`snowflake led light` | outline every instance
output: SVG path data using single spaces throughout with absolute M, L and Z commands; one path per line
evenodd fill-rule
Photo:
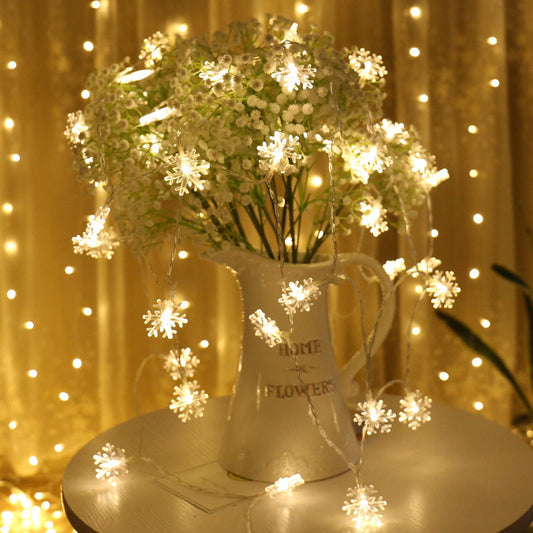
M 69 143 L 73 145 L 81 144 L 83 143 L 81 135 L 86 132 L 89 128 L 86 123 L 82 111 L 76 111 L 67 115 L 67 126 L 64 133 Z
M 285 309 L 286 313 L 290 315 L 298 311 L 309 311 L 314 300 L 317 299 L 321 292 L 319 286 L 310 278 L 304 280 L 300 283 L 299 281 L 293 282 L 289 282 L 288 286 L 284 287 L 281 298 L 279 300 Z
M 203 67 L 202 72 L 199 73 L 199 77 L 213 84 L 219 83 L 224 81 L 229 76 L 231 76 L 229 72 L 231 62 L 231 58 L 229 58 L 229 61 L 224 61 L 224 57 L 217 63 L 210 61 L 205 61 Z
M 387 409 L 382 399 L 381 401 L 367 396 L 366 401 L 357 403 L 357 405 L 359 412 L 355 413 L 353 420 L 356 423 L 363 426 L 363 430 L 368 436 L 378 432 L 385 433 L 389 433 L 391 430 L 391 426 L 392 422 L 396 416 L 391 409 Z
M 405 271 L 406 267 L 404 258 L 397 258 L 399 259 L 386 261 L 383 268 L 393 282 L 397 276 L 397 275 Z
M 419 390 L 407 393 L 405 397 L 399 400 L 401 410 L 399 414 L 399 421 L 407 424 L 410 429 L 415 430 L 419 428 L 424 423 L 429 422 L 431 418 L 430 414 L 432 401 L 429 397 L 420 395 L 422 394 Z
M 316 71 L 316 69 L 310 65 L 297 64 L 293 56 L 289 55 L 282 62 L 278 67 L 271 75 L 279 84 L 289 92 L 300 86 L 304 89 L 311 89 L 313 86 L 313 81 Z
M 283 342 L 284 338 L 283 334 L 277 325 L 275 321 L 267 317 L 262 310 L 259 309 L 249 316 L 249 318 L 255 330 L 255 335 L 259 337 L 265 341 L 269 347 L 272 347 Z
M 175 386 L 173 392 L 173 398 L 171 401 L 169 408 L 173 411 L 178 414 L 178 418 L 183 422 L 187 422 L 190 418 L 199 418 L 203 417 L 205 404 L 208 398 L 208 394 L 200 388 L 196 381 L 186 382 L 180 385 Z
M 269 137 L 270 143 L 265 142 L 256 148 L 260 157 L 259 164 L 260 171 L 268 172 L 275 172 L 284 173 L 294 161 L 303 157 L 295 151 L 299 146 L 299 137 L 290 135 L 279 131 L 275 131 L 273 136 Z
M 361 201 L 359 205 L 361 216 L 361 225 L 368 228 L 375 237 L 388 230 L 388 224 L 386 218 L 386 211 L 379 200 L 370 197 L 367 201 Z
M 431 276 L 427 282 L 425 290 L 432 297 L 431 301 L 434 308 L 442 308 L 451 309 L 461 289 L 455 281 L 455 274 L 451 271 L 442 272 L 437 270 Z
M 346 495 L 347 500 L 344 503 L 342 509 L 347 515 L 351 517 L 354 523 L 356 531 L 366 532 L 369 533 L 382 526 L 382 514 L 385 509 L 387 502 L 380 496 L 376 496 L 376 491 L 372 485 L 349 488 Z
M 145 62 L 146 66 L 150 67 L 154 66 L 161 61 L 163 54 L 167 52 L 170 47 L 170 43 L 168 37 L 160 32 L 156 32 L 150 37 L 143 40 L 142 47 L 139 58 Z
M 152 112 L 147 114 L 140 117 L 139 122 L 140 125 L 143 126 L 159 121 L 163 120 L 169 117 L 175 113 L 176 109 L 166 106 L 157 109 Z
M 106 443 L 99 452 L 93 455 L 94 464 L 96 465 L 96 479 L 104 479 L 112 485 L 115 486 L 119 478 L 128 473 L 127 462 L 124 449 L 119 448 L 109 443 Z
M 173 380 L 178 380 L 182 378 L 189 378 L 193 376 L 196 368 L 199 364 L 199 359 L 193 354 L 191 349 L 187 347 L 182 349 L 178 352 L 175 350 L 170 350 L 169 354 L 166 355 L 163 365 L 165 370 L 169 373 Z
M 266 487 L 265 490 L 271 497 L 283 493 L 290 493 L 295 488 L 304 484 L 305 482 L 301 475 L 298 473 L 288 477 L 283 477 L 279 478 L 276 482 Z
M 444 168 L 434 172 L 428 172 L 425 178 L 426 183 L 432 188 L 436 187 L 441 183 L 446 180 L 450 177 L 447 169 Z
M 303 43 L 302 39 L 298 33 L 298 23 L 292 23 L 288 31 L 286 31 L 284 35 L 283 42 L 286 43 L 286 46 L 291 44 L 289 43 Z
M 396 123 L 391 121 L 387 119 L 383 119 L 376 127 L 376 131 L 381 131 L 384 135 L 386 140 L 390 142 L 394 141 L 394 142 L 402 145 L 406 145 L 409 139 L 409 134 L 405 127 L 404 123 Z
M 377 82 L 387 74 L 387 70 L 383 64 L 382 57 L 379 55 L 373 54 L 363 48 L 358 48 L 354 53 L 349 56 L 349 60 L 351 67 L 359 74 L 361 86 L 368 81 L 373 82 Z
M 166 175 L 164 181 L 168 182 L 181 197 L 191 190 L 195 191 L 204 189 L 205 180 L 200 177 L 207 174 L 210 167 L 209 163 L 200 159 L 194 148 L 184 153 L 169 156 L 167 163 L 170 168 L 166 171 Z
M 416 278 L 421 274 L 431 274 L 441 264 L 441 260 L 434 257 L 427 257 L 418 262 L 415 267 L 409 269 L 408 273 L 412 275 L 412 277 Z
M 171 299 L 158 300 L 153 306 L 155 311 L 150 310 L 142 317 L 147 327 L 148 336 L 158 337 L 160 332 L 163 338 L 172 339 L 176 332 L 176 327 L 182 328 L 188 321 L 185 314 L 180 313 L 180 305 Z
M 72 238 L 75 253 L 83 254 L 84 253 L 94 258 L 102 258 L 111 259 L 115 250 L 119 245 L 119 241 L 108 232 L 104 230 L 105 224 L 110 211 L 109 207 L 100 207 L 97 211 L 95 215 L 91 215 L 86 228 L 82 235 L 78 235 Z

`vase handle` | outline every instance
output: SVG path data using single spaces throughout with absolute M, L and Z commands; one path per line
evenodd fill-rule
M 395 296 L 393 284 L 381 265 L 377 260 L 365 254 L 359 253 L 345 253 L 338 256 L 338 266 L 343 267 L 351 264 L 368 267 L 376 277 L 380 285 L 382 300 L 378 319 L 369 338 L 370 346 L 370 356 L 373 356 L 385 339 L 388 334 L 392 324 L 395 312 Z M 356 396 L 359 391 L 358 385 L 355 381 L 355 376 L 365 364 L 366 360 L 365 347 L 361 347 L 342 368 L 340 372 L 340 376 L 343 393 L 347 401 L 351 400 Z

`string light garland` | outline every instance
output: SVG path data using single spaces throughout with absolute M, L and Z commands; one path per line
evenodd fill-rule
M 278 301 L 288 315 L 291 328 L 285 332 L 259 308 L 248 317 L 256 334 L 270 347 L 290 341 L 294 314 L 308 311 L 320 292 L 319 283 L 311 279 L 286 281 L 283 276 L 283 261 L 298 258 L 298 236 L 282 232 L 282 213 L 289 201 L 274 190 L 278 178 L 284 180 L 299 175 L 310 159 L 309 149 L 326 154 L 330 167 L 331 189 L 320 225 L 311 231 L 316 243 L 305 258 L 309 262 L 325 238 L 339 230 L 346 232 L 356 222 L 376 237 L 390 228 L 388 220 L 395 215 L 409 233 L 408 213 L 421 203 L 429 192 L 449 176 L 445 168 L 439 171 L 412 131 L 401 124 L 373 119 L 380 114 L 370 99 L 352 120 L 365 124 L 354 137 L 350 120 L 341 121 L 339 99 L 347 100 L 342 88 L 323 82 L 335 73 L 324 60 L 305 51 L 309 43 L 298 35 L 297 25 L 273 20 L 263 56 L 218 53 L 198 63 L 190 74 L 185 63 L 175 75 L 190 82 L 199 92 L 186 99 L 183 94 L 156 102 L 144 99 L 154 83 L 159 83 L 173 45 L 160 32 L 143 42 L 139 65 L 122 64 L 116 71 L 107 70 L 96 83 L 94 78 L 81 97 L 92 98 L 87 111 L 70 114 L 66 135 L 78 158 L 79 169 L 88 183 L 109 185 L 112 173 L 125 173 L 127 180 L 109 188 L 114 193 L 89 221 L 86 231 L 73 239 L 76 252 L 110 259 L 119 240 L 104 229 L 111 207 L 118 209 L 121 195 L 136 181 L 147 186 L 146 195 L 137 195 L 154 213 L 170 200 L 176 200 L 176 219 L 170 222 L 174 248 L 168 275 L 169 281 L 174 258 L 187 259 L 187 251 L 177 250 L 183 230 L 199 227 L 203 241 L 222 248 L 221 242 L 250 249 L 232 202 L 236 197 L 258 231 L 263 223 L 269 223 L 277 240 L 281 277 L 281 294 Z M 177 333 L 189 320 L 181 311 L 187 307 L 171 298 L 161 298 L 142 316 L 148 336 L 172 340 L 173 347 L 163 359 L 165 369 L 176 383 L 169 408 L 184 422 L 203 415 L 208 396 L 193 377 L 199 361 L 189 348 L 179 349 Z M 364 426 L 363 436 L 390 432 L 396 418 L 414 430 L 429 419 L 430 400 L 418 392 L 406 392 L 398 415 L 386 407 L 379 394 L 371 394 L 368 380 L 366 401 L 361 403 L 353 420 Z M 387 262 L 386 271 L 397 284 L 412 276 L 420 280 L 421 293 L 429 295 L 434 306 L 450 308 L 459 291 L 453 272 L 435 270 L 441 261 L 429 256 L 408 270 L 403 258 Z M 377 98 L 386 72 L 381 57 L 360 48 L 344 53 L 342 71 L 351 81 L 350 89 L 363 101 L 365 91 L 374 91 Z M 348 465 L 354 471 L 356 484 L 348 491 L 343 509 L 352 519 L 358 532 L 380 527 L 386 503 L 371 487 L 360 484 L 360 465 Z M 126 158 L 118 162 L 95 141 L 95 112 L 108 86 L 122 95 L 112 110 L 120 132 L 133 128 L 135 140 L 116 139 Z M 97 477 L 115 484 L 127 471 L 125 451 L 108 442 L 94 457 Z M 204 107 L 220 101 L 231 116 L 209 117 L 217 139 L 203 138 L 179 122 L 187 115 L 186 124 L 202 124 Z M 256 198 L 261 186 L 273 208 L 258 222 L 250 208 Z M 272 494 L 290 491 L 304 480 L 282 478 L 271 487 Z M 322 117 L 319 128 L 312 123 L 322 102 L 333 101 L 323 116 L 333 117 L 328 126 Z M 261 236 L 261 251 L 276 258 L 268 241 Z M 311 414 L 320 432 L 322 428 L 311 399 L 307 397 Z M 153 225 L 141 220 L 137 227 L 150 237 Z M 394 177 L 394 184 L 379 189 L 376 184 L 390 175 Z M 243 174 L 245 178 L 235 190 L 227 185 Z M 421 49 L 412 47 L 410 57 L 419 57 Z M 313 187 L 322 190 L 323 181 L 313 180 Z M 261 64 L 260 75 L 247 71 Z M 232 161 L 238 139 L 240 155 Z M 120 231 L 128 227 L 129 221 L 122 219 Z M 302 380 L 299 362 L 295 360 L 298 377 Z M 243 90 L 247 96 L 232 101 Z M 255 169 L 259 169 L 260 179 L 256 185 Z M 269 102 L 265 96 L 270 93 L 276 96 Z M 176 83 L 171 90 L 184 91 Z M 264 52 L 258 47 L 253 54 Z M 158 181 L 150 178 L 159 173 Z

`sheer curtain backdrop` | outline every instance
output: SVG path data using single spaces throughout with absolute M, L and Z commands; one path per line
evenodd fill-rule
M 308 12 L 298 12 L 299 2 L 277 0 L 101 0 L 99 7 L 89 0 L 1 0 L 0 5 L 0 367 L 0 466 L 3 475 L 59 477 L 70 456 L 96 433 L 135 415 L 133 393 L 136 374 L 145 356 L 163 349 L 146 337 L 141 317 L 158 295 L 158 275 L 166 271 L 166 251 L 151 257 L 152 270 L 144 268 L 124 246 L 110 263 L 72 254 L 71 236 L 81 233 L 99 201 L 77 181 L 64 135 L 66 115 L 86 105 L 82 93 L 88 73 L 129 56 L 135 58 L 143 39 L 156 31 L 183 32 L 188 38 L 220 29 L 232 21 L 277 14 L 296 20 L 303 29 L 313 24 L 334 34 L 339 47 L 354 44 L 382 55 L 388 70 L 386 116 L 416 126 L 439 163 L 452 175 L 433 195 L 433 214 L 438 235 L 434 240 L 435 255 L 456 274 L 463 291 L 452 313 L 472 325 L 503 353 L 507 364 L 527 383 L 527 342 L 524 312 L 513 288 L 490 271 L 492 262 L 505 264 L 533 283 L 533 152 L 531 148 L 533 121 L 533 3 L 528 0 L 505 2 L 498 0 L 307 0 Z M 402 288 L 397 319 L 391 335 L 375 360 L 376 387 L 405 370 L 406 336 L 412 325 L 418 334 L 411 336 L 412 384 L 437 401 L 472 411 L 476 401 L 481 414 L 507 426 L 520 410 L 507 383 L 489 365 L 472 366 L 472 355 L 436 320 L 432 308 L 424 301 L 410 326 L 413 305 L 418 297 L 415 282 Z M 190 325 L 182 333 L 183 345 L 193 346 L 201 360 L 198 379 L 211 396 L 229 394 L 238 359 L 241 311 L 238 290 L 228 271 L 199 259 L 193 245 L 182 243 L 188 257 L 175 260 L 181 298 L 190 300 Z M 142 412 L 168 406 L 172 384 L 157 362 L 148 361 L 138 383 L 139 408 Z M 360 342 L 351 310 L 350 294 L 333 294 L 334 333 L 339 362 L 348 357 Z M 361 249 L 383 261 L 411 254 L 406 241 L 387 234 L 379 239 L 364 235 Z M 414 241 L 422 254 L 429 231 L 421 213 L 414 227 Z M 95 45 L 91 51 L 83 47 L 87 40 Z

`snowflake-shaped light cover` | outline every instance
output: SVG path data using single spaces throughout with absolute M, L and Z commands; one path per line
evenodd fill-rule
M 180 350 L 179 352 L 172 350 L 166 355 L 163 365 L 165 370 L 169 373 L 172 379 L 176 381 L 183 377 L 188 378 L 193 376 L 196 368 L 199 364 L 199 360 L 193 353 L 191 349 L 188 347 Z
M 205 180 L 200 177 L 208 173 L 210 166 L 208 162 L 200 159 L 194 148 L 186 152 L 170 156 L 167 162 L 169 168 L 166 172 L 165 181 L 169 183 L 180 196 L 188 193 L 191 189 L 195 191 L 204 189 Z
M 432 419 L 430 415 L 432 400 L 428 396 L 423 396 L 419 390 L 407 393 L 404 398 L 400 399 L 400 405 L 401 409 L 399 415 L 399 421 L 408 425 L 409 429 L 416 430 L 424 423 L 428 422 Z
M 430 274 L 441 264 L 440 260 L 434 257 L 427 257 L 418 262 L 415 267 L 411 268 L 408 272 L 411 276 L 415 278 L 421 274 Z
M 361 225 L 368 228 L 375 237 L 388 230 L 388 224 L 386 218 L 386 211 L 383 207 L 380 201 L 374 198 L 369 198 L 368 200 L 360 202 L 359 206 L 361 214 Z
M 293 92 L 295 88 L 300 86 L 304 89 L 311 89 L 313 86 L 313 81 L 316 71 L 316 69 L 310 65 L 298 64 L 292 55 L 287 55 L 275 71 L 271 75 L 281 86 L 289 92 Z
M 115 486 L 119 478 L 128 473 L 127 462 L 124 449 L 119 448 L 109 443 L 106 443 L 99 452 L 93 455 L 94 464 L 96 465 L 96 479 L 104 479 L 112 485 Z
M 387 502 L 380 496 L 376 496 L 376 491 L 372 485 L 349 488 L 346 495 L 347 500 L 344 503 L 342 509 L 347 515 L 351 517 L 354 523 L 356 531 L 366 532 L 368 533 L 382 526 L 382 514 L 385 509 Z
M 96 258 L 102 258 L 111 259 L 115 250 L 119 245 L 119 241 L 111 235 L 111 233 L 103 230 L 110 211 L 110 207 L 100 207 L 97 211 L 95 215 L 91 215 L 86 228 L 82 235 L 78 235 L 72 238 L 75 253 L 85 253 L 91 257 Z
M 349 61 L 351 66 L 358 74 L 360 78 L 360 85 L 363 86 L 367 81 L 374 82 L 378 81 L 386 75 L 387 71 L 383 63 L 381 55 L 372 54 L 372 53 L 363 48 L 359 48 L 354 53 L 349 56 Z
M 355 413 L 353 420 L 356 423 L 363 426 L 363 430 L 368 436 L 378 432 L 385 433 L 389 433 L 391 429 L 391 425 L 396 415 L 391 411 L 393 410 L 387 408 L 383 401 L 367 396 L 366 401 L 357 403 L 357 405 L 359 412 Z
M 195 381 L 188 381 L 180 385 L 174 386 L 173 395 L 169 408 L 173 411 L 178 414 L 178 418 L 183 422 L 187 422 L 190 418 L 199 418 L 203 417 L 205 404 L 208 398 L 208 394 L 204 391 L 200 389 L 199 384 Z
M 455 274 L 451 271 L 442 272 L 437 270 L 431 276 L 426 285 L 425 290 L 432 298 L 431 300 L 433 307 L 437 309 L 442 307 L 448 309 L 452 308 L 456 298 L 461 289 L 455 281 Z
M 219 59 L 217 63 L 210 61 L 205 61 L 203 67 L 202 72 L 199 73 L 199 77 L 212 84 L 220 83 L 232 76 L 230 75 L 231 56 L 224 56 Z
M 276 482 L 266 487 L 265 490 L 271 497 L 283 493 L 290 493 L 295 488 L 304 484 L 305 482 L 301 475 L 298 473 L 288 477 L 283 477 L 279 478 Z
M 299 137 L 290 135 L 276 130 L 273 135 L 269 137 L 269 143 L 265 142 L 261 145 L 257 146 L 257 150 L 260 158 L 259 165 L 260 170 L 267 172 L 275 172 L 284 173 L 289 169 L 292 162 L 302 157 L 296 150 L 299 145 Z
M 147 327 L 148 336 L 158 337 L 160 332 L 163 338 L 172 339 L 176 332 L 176 327 L 181 327 L 188 322 L 185 314 L 180 313 L 180 305 L 172 299 L 158 299 L 156 303 L 153 305 L 154 311 L 148 310 L 147 314 L 143 315 L 143 319 Z
M 153 111 L 145 115 L 141 116 L 138 123 L 142 126 L 166 119 L 175 113 L 176 109 L 166 106 L 164 106 Z
M 81 135 L 90 128 L 87 125 L 82 111 L 76 111 L 67 115 L 67 125 L 66 129 L 64 133 L 69 143 L 75 145 L 79 144 L 83 144 Z
M 291 315 L 298 311 L 309 311 L 314 300 L 317 299 L 321 292 L 318 284 L 313 281 L 311 277 L 302 281 L 289 282 L 287 286 L 285 286 L 282 292 L 282 295 L 279 301 L 283 306 L 287 314 Z
M 399 259 L 386 261 L 383 267 L 384 270 L 393 282 L 397 275 L 405 271 L 406 267 L 404 258 L 397 258 Z
M 260 308 L 249 316 L 249 318 L 255 330 L 255 335 L 259 337 L 265 341 L 269 347 L 272 347 L 283 342 L 284 338 L 283 334 L 277 325 L 275 321 L 266 316 Z
M 402 145 L 406 145 L 409 140 L 409 134 L 405 127 L 404 123 L 399 123 L 393 122 L 387 119 L 383 119 L 380 123 L 375 126 L 376 131 L 381 133 L 385 135 L 386 140 L 390 142 L 394 141 L 394 142 Z
M 163 57 L 163 53 L 167 51 L 170 46 L 169 40 L 167 36 L 158 31 L 148 38 L 143 40 L 142 47 L 139 57 L 148 67 L 156 65 Z

